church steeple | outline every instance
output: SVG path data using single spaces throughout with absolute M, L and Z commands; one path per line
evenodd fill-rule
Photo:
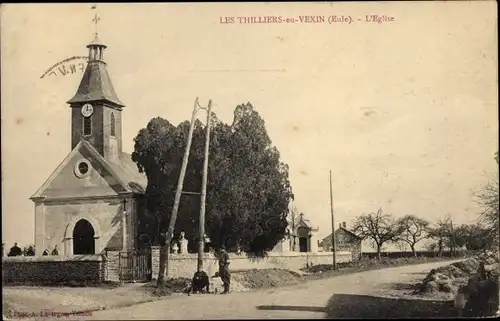
M 99 38 L 96 27 L 95 39 L 87 46 L 88 50 L 88 63 L 76 93 L 68 102 L 72 110 L 72 149 L 83 139 L 89 141 L 103 157 L 111 161 L 116 160 L 121 156 L 122 148 L 121 125 L 122 121 L 121 116 L 122 109 L 124 105 L 117 96 L 107 70 L 107 65 L 104 61 L 104 52 L 107 46 L 102 43 Z M 94 22 L 97 24 L 99 17 L 95 14 Z
M 125 107 L 123 103 L 118 99 L 107 70 L 107 65 L 103 60 L 104 52 L 107 47 L 100 40 L 96 33 L 94 40 L 86 47 L 89 49 L 88 63 L 78 89 L 73 98 L 68 101 L 68 104 L 82 103 L 86 103 L 94 101 L 106 101 L 116 107 L 121 108 Z
M 88 45 L 87 44 L 87 48 L 89 48 L 89 58 L 88 56 L 89 61 L 104 61 L 103 58 L 103 53 L 107 46 L 102 43 L 99 38 L 97 33 L 96 33 L 93 41 Z

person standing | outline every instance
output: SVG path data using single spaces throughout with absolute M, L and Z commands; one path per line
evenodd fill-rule
M 228 253 L 226 251 L 224 246 L 221 246 L 219 256 L 219 276 L 220 276 L 223 283 L 224 289 L 223 295 L 224 294 L 228 293 L 230 288 L 230 284 L 229 257 Z
M 27 249 L 25 255 L 26 256 L 35 256 L 35 250 L 33 246 L 31 244 Z
M 23 252 L 21 248 L 19 247 L 17 242 L 15 242 L 13 247 L 10 250 L 8 254 L 9 257 L 14 256 L 19 256 L 23 255 Z
M 210 251 L 212 248 L 211 240 L 210 239 L 207 235 L 206 233 L 204 236 L 204 253 L 210 252 Z

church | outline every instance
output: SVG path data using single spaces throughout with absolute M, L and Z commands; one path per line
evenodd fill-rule
M 122 117 L 126 106 L 119 99 L 113 87 L 104 58 L 104 52 L 107 47 L 100 41 L 97 32 L 94 39 L 88 46 L 88 63 L 76 93 L 68 102 L 71 114 L 71 151 L 31 198 L 35 205 L 35 247 L 37 257 L 45 251 L 50 253 L 55 247 L 59 254 L 67 256 L 78 255 L 99 254 L 106 250 L 130 250 L 137 247 L 137 214 L 144 210 L 144 194 L 147 183 L 146 176 L 139 172 L 130 155 L 122 152 Z

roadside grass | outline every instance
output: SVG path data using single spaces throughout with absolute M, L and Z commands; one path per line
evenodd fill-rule
M 333 277 L 340 275 L 362 272 L 400 266 L 413 265 L 437 262 L 444 262 L 465 259 L 465 257 L 410 257 L 406 258 L 382 258 L 381 260 L 375 259 L 369 259 L 363 258 L 355 262 L 337 264 L 337 269 L 333 270 L 333 264 L 328 264 L 315 265 L 301 269 L 301 271 L 308 273 L 302 277 L 307 280 L 314 280 Z

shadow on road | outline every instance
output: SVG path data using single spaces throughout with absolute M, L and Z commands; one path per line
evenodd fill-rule
M 323 313 L 326 319 L 347 318 L 363 318 L 382 319 L 405 318 L 457 318 L 457 311 L 454 309 L 452 301 L 438 301 L 417 299 L 405 299 L 387 298 L 363 295 L 339 294 L 334 294 L 329 300 L 326 307 L 310 306 L 265 305 L 256 306 L 257 310 L 314 312 Z M 471 313 L 465 313 L 463 317 L 477 317 L 477 314 Z M 496 308 L 483 316 L 493 316 Z
M 378 297 L 362 295 L 335 294 L 329 299 L 326 309 L 326 319 L 341 318 L 375 318 L 379 319 L 396 318 L 421 318 L 444 317 L 455 317 L 456 315 L 451 302 L 439 301 L 396 299 Z
M 335 294 L 329 300 L 326 307 L 304 306 L 266 305 L 257 306 L 257 310 L 275 310 L 310 312 L 317 312 L 324 313 L 326 319 L 343 318 L 373 318 L 377 319 L 398 318 L 417 318 L 454 317 L 456 316 L 451 302 L 435 301 L 419 300 L 395 299 L 361 295 Z
M 263 305 L 259 306 L 256 306 L 257 310 L 281 310 L 292 311 L 313 312 L 319 312 L 326 313 L 326 309 L 325 307 L 321 307 L 301 306 L 291 306 L 271 305 Z
M 426 276 L 430 273 L 426 272 L 408 272 L 410 273 L 406 273 L 404 274 L 413 275 L 424 275 Z
M 383 288 L 397 290 L 403 290 L 412 291 L 415 289 L 415 285 L 410 283 L 386 283 L 381 285 Z

